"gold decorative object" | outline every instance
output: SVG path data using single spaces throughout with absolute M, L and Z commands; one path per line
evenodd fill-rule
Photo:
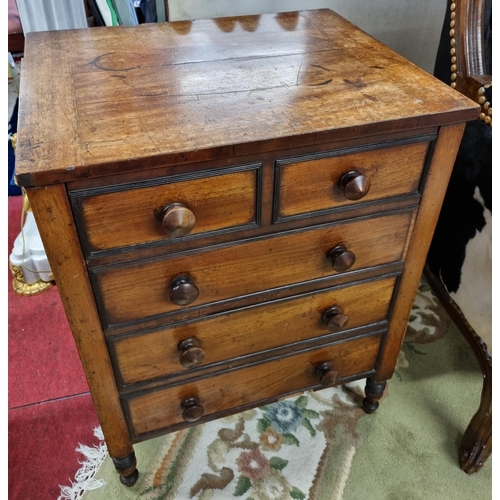
M 53 281 L 48 281 L 39 280 L 33 283 L 27 283 L 21 266 L 13 265 L 9 260 L 9 268 L 14 278 L 12 284 L 14 290 L 18 295 L 29 296 L 37 295 L 51 288 L 56 283 Z M 30 203 L 24 188 L 22 188 L 23 204 L 23 212 L 27 212 L 31 211 Z M 11 142 L 15 155 L 17 143 L 17 133 L 14 133 L 11 137 Z M 50 275 L 51 279 L 53 276 L 51 273 Z
M 12 273 L 14 277 L 12 284 L 14 290 L 18 295 L 29 296 L 33 296 L 41 293 L 51 288 L 55 284 L 54 281 L 44 282 L 46 281 L 38 280 L 37 282 L 30 284 L 26 282 L 23 271 L 21 266 L 12 265 L 9 261 L 9 266 Z

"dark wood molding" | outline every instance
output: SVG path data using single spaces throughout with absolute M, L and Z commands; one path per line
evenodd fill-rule
M 69 190 L 69 196 L 82 246 L 86 257 L 91 260 L 95 258 L 120 255 L 124 253 L 135 252 L 144 248 L 157 247 L 161 248 L 175 246 L 182 242 L 202 239 L 257 228 L 261 225 L 262 202 L 262 162 L 254 162 L 252 163 L 209 170 L 203 170 L 176 175 L 154 178 L 140 181 L 89 188 Z M 82 200 L 89 197 L 94 196 L 146 188 L 198 179 L 221 176 L 255 169 L 256 174 L 254 219 L 251 223 L 188 235 L 178 238 L 166 238 L 155 241 L 124 247 L 119 247 L 103 250 L 94 250 L 89 241 L 83 217 Z
M 280 197 L 281 183 L 281 175 L 283 168 L 296 163 L 359 153 L 368 151 L 377 150 L 423 142 L 433 143 L 437 137 L 437 133 L 428 133 L 394 140 L 377 142 L 332 150 L 318 152 L 283 158 L 279 158 L 275 160 L 275 172 L 273 206 L 273 223 L 282 223 L 287 221 L 300 220 L 308 218 L 340 212 L 344 213 L 361 208 L 376 207 L 382 203 L 387 202 L 387 199 L 375 200 L 367 202 L 361 202 L 354 205 L 345 205 L 328 209 L 286 216 L 281 216 L 280 211 L 281 201 Z M 407 201 L 418 203 L 421 191 L 419 191 L 394 198 L 403 201 Z M 433 152 L 429 150 L 425 164 L 424 171 L 425 172 Z
M 260 351 L 255 353 L 201 366 L 196 368 L 187 370 L 180 367 L 179 371 L 160 377 L 131 384 L 124 383 L 119 370 L 114 342 L 108 342 L 111 357 L 115 371 L 120 394 L 125 395 L 157 389 L 167 386 L 179 385 L 195 379 L 203 379 L 229 370 L 236 369 L 293 355 L 299 352 L 315 349 L 326 345 L 343 342 L 368 336 L 381 335 L 381 344 L 384 339 L 388 324 L 387 320 L 335 333 L 327 333 L 322 336 L 278 347 Z
M 453 38 L 457 41 L 455 46 L 457 59 L 456 63 L 457 69 L 456 90 L 476 101 L 477 99 L 477 92 L 480 87 L 491 84 L 491 75 L 486 74 L 485 49 L 484 31 L 485 29 L 485 20 L 484 16 L 486 0 L 453 0 L 456 6 L 455 13 L 455 35 Z M 448 4 L 447 8 L 451 8 Z
M 367 268 L 337 275 L 321 280 L 295 284 L 265 291 L 252 296 L 251 304 L 256 306 L 265 302 L 288 298 L 294 295 L 317 291 L 327 287 L 339 286 L 357 281 L 376 279 L 385 274 L 390 275 L 402 272 L 404 264 L 401 260 L 389 264 Z M 205 314 L 213 315 L 224 312 L 228 305 L 226 301 L 197 308 L 192 308 L 164 317 L 139 321 L 108 325 L 105 334 L 108 338 L 121 335 L 134 334 L 138 331 L 151 331 L 169 327 L 174 324 L 183 324 L 198 320 Z M 247 296 L 232 300 L 229 306 L 233 309 L 247 306 L 249 301 Z M 102 319 L 106 318 L 104 313 Z
M 134 431 L 132 421 L 127 403 L 129 395 L 122 397 L 125 417 L 128 424 L 132 442 L 134 444 L 162 435 L 166 433 L 175 432 L 193 426 L 192 423 L 185 422 L 174 425 L 167 428 L 160 429 L 146 434 L 137 435 Z M 299 395 L 296 390 L 283 394 L 278 397 L 264 399 L 258 401 L 208 415 L 204 416 L 197 421 L 196 424 L 205 423 L 248 410 L 254 408 L 274 403 L 280 400 L 294 395 L 295 394 Z M 343 385 L 361 379 L 368 378 L 374 374 L 375 370 L 370 370 L 354 376 L 340 378 L 336 381 L 336 385 Z M 302 391 L 314 391 L 324 389 L 324 386 L 319 383 L 308 387 L 304 387 Z

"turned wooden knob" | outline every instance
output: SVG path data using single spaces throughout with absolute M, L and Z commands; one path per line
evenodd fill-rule
M 353 201 L 358 200 L 362 198 L 369 192 L 371 183 L 369 179 L 358 171 L 357 170 L 353 170 L 344 174 L 341 178 L 339 183 L 340 187 L 343 191 L 346 198 Z
M 332 362 L 324 362 L 319 364 L 316 369 L 316 373 L 319 377 L 319 383 L 323 386 L 329 386 L 334 384 L 337 380 L 339 376 L 339 372 L 333 370 Z
M 186 368 L 191 368 L 196 366 L 200 364 L 204 361 L 205 355 L 204 350 L 200 348 L 199 341 L 195 338 L 189 338 L 179 343 L 178 350 L 181 354 L 180 353 L 179 361 L 182 366 Z
M 176 278 L 172 281 L 170 293 L 170 299 L 174 304 L 179 305 L 187 305 L 195 301 L 199 295 L 199 291 L 195 284 L 191 281 L 189 277 L 181 276 Z
M 352 267 L 355 262 L 356 258 L 355 254 L 347 249 L 344 245 L 337 245 L 329 251 L 328 255 L 328 259 L 332 262 L 332 266 L 334 270 L 338 272 L 342 272 L 347 270 Z
M 183 411 L 182 415 L 183 419 L 187 422 L 193 422 L 199 420 L 204 414 L 204 409 L 201 405 L 200 401 L 198 397 L 190 397 L 183 400 L 181 404 L 181 407 Z
M 346 327 L 348 323 L 348 316 L 344 315 L 342 309 L 338 306 L 332 306 L 323 313 L 322 320 L 326 325 L 329 331 L 334 332 L 338 331 Z
M 165 207 L 161 215 L 161 220 L 163 228 L 168 235 L 174 237 L 180 237 L 189 234 L 195 225 L 196 221 L 194 213 L 182 204 L 178 203 L 173 203 Z

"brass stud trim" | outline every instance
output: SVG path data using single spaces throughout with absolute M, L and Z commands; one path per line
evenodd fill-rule
M 491 103 L 486 100 L 485 91 L 486 93 L 485 87 L 483 86 L 478 89 L 478 102 L 482 107 L 479 119 L 483 121 L 488 125 L 492 126 L 492 112 Z
M 449 34 L 450 36 L 450 43 L 451 47 L 450 51 L 451 59 L 451 65 L 450 69 L 451 73 L 450 77 L 451 81 L 450 85 L 453 89 L 457 89 L 457 66 L 455 30 L 456 6 L 455 0 L 450 6 L 451 13 L 450 30 Z M 485 87 L 481 86 L 477 92 L 478 96 L 477 101 L 480 106 L 481 104 L 481 112 L 479 116 L 479 119 L 492 127 L 492 112 L 491 103 L 486 101 L 485 91 Z

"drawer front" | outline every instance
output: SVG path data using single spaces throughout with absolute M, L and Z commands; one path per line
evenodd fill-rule
M 123 384 L 132 384 L 228 360 L 270 349 L 310 339 L 334 332 L 338 332 L 386 320 L 397 277 L 391 277 L 371 282 L 303 295 L 297 298 L 247 308 L 231 313 L 218 315 L 207 319 L 152 333 L 111 341 L 110 346 L 113 352 Z
M 79 231 L 86 254 L 139 245 L 172 243 L 180 239 L 193 238 L 215 234 L 225 231 L 254 227 L 260 224 L 260 163 L 233 168 L 198 172 L 188 175 L 181 175 L 122 185 L 69 192 Z
M 125 409 L 128 416 L 132 434 L 138 436 L 185 423 L 183 403 L 191 398 L 198 398 L 198 405 L 203 413 L 202 419 L 218 413 L 237 408 L 242 405 L 255 404 L 268 399 L 320 386 L 317 368 L 324 363 L 331 363 L 332 370 L 338 373 L 338 380 L 368 372 L 375 368 L 381 337 L 377 334 L 308 351 L 264 363 L 225 372 L 213 377 L 197 380 L 181 385 L 123 398 Z
M 394 262 L 402 259 L 412 212 L 405 212 L 387 216 L 381 216 L 349 223 L 331 224 L 310 229 L 287 232 L 275 237 L 259 238 L 249 242 L 191 252 L 182 256 L 150 261 L 140 264 L 125 264 L 98 268 L 91 271 L 104 327 L 119 323 L 163 316 L 187 308 L 205 305 L 284 286 L 329 277 L 339 273 L 333 268 L 328 256 L 331 250 L 341 247 L 347 249 L 342 255 L 355 255 L 355 261 L 348 271 Z M 173 291 L 181 277 L 186 277 L 190 304 L 179 305 Z
M 429 145 L 429 141 L 417 143 L 347 154 L 343 154 L 315 159 L 305 159 L 297 158 L 277 161 L 276 172 L 277 177 L 275 197 L 274 221 L 299 216 L 308 216 L 317 212 L 324 213 L 348 206 L 417 192 Z M 363 195 L 367 188 L 366 181 L 370 181 L 368 193 Z M 341 182 L 343 178 L 346 182 L 345 186 Z M 358 196 L 363 196 L 357 199 L 349 199 Z M 348 172 L 355 172 L 348 177 Z

